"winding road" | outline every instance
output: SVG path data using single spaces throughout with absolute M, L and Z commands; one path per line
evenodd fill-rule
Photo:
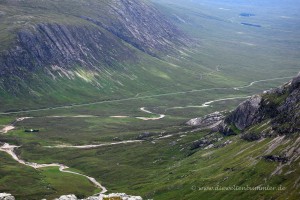
M 177 107 L 172 107 L 165 110 L 178 109 L 193 108 L 200 108 L 209 107 L 210 104 L 217 102 L 230 100 L 241 99 L 245 99 L 250 97 L 252 96 L 244 96 L 242 97 L 236 97 L 226 98 L 220 99 L 209 101 L 206 102 L 199 106 L 193 106 Z
M 99 194 L 103 194 L 107 192 L 107 189 L 98 182 L 95 178 L 87 176 L 86 175 L 71 171 L 67 170 L 69 167 L 65 165 L 56 163 L 48 164 L 40 164 L 31 162 L 27 162 L 19 158 L 16 154 L 14 150 L 17 148 L 21 147 L 19 146 L 11 145 L 7 143 L 4 144 L 4 145 L 0 147 L 0 151 L 5 152 L 11 156 L 14 160 L 21 164 L 31 167 L 35 169 L 50 167 L 59 167 L 59 170 L 64 173 L 69 173 L 85 177 L 86 178 L 91 182 L 95 185 L 94 186 L 102 190 Z
M 18 114 L 57 109 L 61 109 L 86 106 L 98 104 L 117 102 L 150 98 L 166 96 L 191 93 L 206 91 L 223 90 L 227 90 L 232 89 L 237 90 L 245 88 L 250 87 L 257 83 L 262 82 L 292 78 L 293 77 L 280 77 L 282 78 L 277 78 L 261 80 L 251 82 L 249 85 L 239 87 L 229 88 L 224 87 L 222 88 L 214 88 L 195 90 L 184 91 L 145 96 L 137 96 L 129 98 L 120 99 L 112 100 L 107 100 L 91 103 L 78 104 L 74 105 L 53 107 L 38 109 L 12 112 L 0 113 L 0 115 Z M 5 143 L 0 147 L 0 151 L 5 152 L 10 155 L 13 159 L 19 163 L 36 169 L 50 167 L 59 167 L 59 170 L 64 173 L 69 173 L 85 177 L 96 187 L 102 190 L 99 194 L 103 194 L 107 192 L 107 189 L 98 182 L 95 178 L 79 173 L 67 170 L 69 167 L 65 165 L 57 163 L 45 164 L 40 164 L 31 162 L 27 162 L 18 157 L 15 152 L 15 149 L 21 147 L 19 146 L 12 145 Z M 47 146 L 47 148 L 69 148 L 86 149 L 113 145 L 142 142 L 140 140 L 128 140 L 130 141 L 125 141 L 94 145 L 85 145 L 79 146 L 65 145 L 51 146 Z M 230 98 L 217 99 L 203 103 L 201 106 L 190 106 L 193 107 L 199 107 L 201 108 L 206 107 L 215 102 L 237 99 L 247 98 L 249 97 L 234 97 Z M 4 127 L 0 132 L 6 133 L 15 128 L 14 123 L 28 119 L 27 117 L 22 117 L 24 118 L 19 118 L 11 124 Z M 145 118 L 147 117 L 136 117 L 137 119 L 148 120 L 157 120 L 161 119 L 166 116 L 162 114 L 159 114 L 159 117 Z M 143 107 L 139 110 L 151 114 L 156 114 Z M 77 117 L 94 117 L 89 115 L 83 115 L 81 116 L 74 116 Z M 185 108 L 187 107 L 174 107 L 169 109 L 176 109 Z M 166 135 L 160 139 L 170 137 L 173 135 Z M 61 117 L 60 115 L 56 117 Z
M 160 116 L 158 117 L 135 117 L 136 119 L 140 119 L 145 121 L 152 120 L 158 120 L 162 119 L 167 115 L 162 114 L 158 114 Z M 143 107 L 141 108 L 140 109 L 140 110 L 146 113 L 151 114 L 157 114 L 152 112 L 150 111 L 145 109 L 147 108 Z
M 237 90 L 250 87 L 257 83 L 271 81 L 275 80 L 290 79 L 294 77 L 292 76 L 288 77 L 284 77 L 268 79 L 254 81 L 249 84 L 245 86 L 237 87 L 228 87 L 210 88 L 206 89 L 192 90 L 177 92 L 166 93 L 154 95 L 142 96 L 133 97 L 120 99 L 110 100 L 105 100 L 96 102 L 88 103 L 78 104 L 63 106 L 51 107 L 38 109 L 26 110 L 22 111 L 4 112 L 0 113 L 0 115 L 4 115 L 17 114 L 34 112 L 51 110 L 62 109 L 67 109 L 76 107 L 80 107 L 92 105 L 102 104 L 107 103 L 120 102 L 134 100 L 144 99 L 158 97 L 175 95 L 182 94 L 194 93 L 206 91 L 223 90 L 228 90 L 232 89 Z
M 4 126 L 4 127 L 0 132 L 0 133 L 4 133 L 4 134 L 11 130 L 13 130 L 15 127 L 12 125 L 6 125 L 8 126 Z
M 271 81 L 278 80 L 287 79 L 291 79 L 295 76 L 290 76 L 292 77 L 285 77 L 277 78 L 267 79 L 254 81 L 249 84 L 249 85 L 238 87 L 234 87 L 233 89 L 237 90 L 250 87 L 257 83 Z
M 145 107 L 141 107 L 140 109 L 141 111 L 146 113 L 151 114 L 159 115 L 159 117 L 135 117 L 136 119 L 145 120 L 143 121 L 154 120 L 158 120 L 162 119 L 167 115 L 161 114 L 157 114 L 152 112 L 148 110 L 147 111 Z M 112 118 L 129 118 L 131 117 L 126 115 L 126 116 L 117 115 L 119 116 L 109 116 Z
M 142 140 L 128 140 L 126 141 L 115 142 L 109 143 L 98 144 L 90 145 L 65 145 L 49 146 L 45 146 L 43 147 L 50 148 L 67 148 L 84 149 L 88 149 L 100 147 L 107 146 L 109 146 L 123 144 L 136 143 L 140 143 L 144 141 Z
M 15 149 L 21 147 L 19 146 L 11 145 L 7 143 L 5 143 L 0 147 L 0 151 L 5 152 L 11 156 L 14 160 L 21 164 L 31 167 L 35 169 L 50 167 L 59 167 L 59 170 L 64 173 L 69 173 L 85 177 L 86 178 L 92 183 L 95 184 L 93 185 L 101 190 L 100 194 L 103 194 L 107 192 L 107 189 L 98 182 L 95 178 L 82 174 L 68 170 L 67 170 L 69 167 L 65 165 L 57 163 L 45 164 L 40 164 L 31 162 L 27 162 L 21 159 L 16 155 L 15 150 Z M 11 124 L 6 126 L 2 129 L 2 133 L 6 133 L 9 131 L 14 129 L 16 127 L 12 126 L 17 122 L 23 121 L 23 120 L 31 118 L 32 117 L 20 117 L 22 118 L 18 118 Z
M 1 131 L 0 129 L 0 133 L 4 133 L 4 134 L 14 129 L 15 129 L 14 123 L 15 124 L 17 122 L 24 121 L 22 120 L 33 118 L 31 117 L 20 117 L 22 118 L 17 118 L 15 121 L 8 125 L 4 126 L 4 129 L 3 127 Z

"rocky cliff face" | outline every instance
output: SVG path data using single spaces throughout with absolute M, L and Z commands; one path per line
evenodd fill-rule
M 253 96 L 249 99 L 245 101 L 241 104 L 226 118 L 226 122 L 229 123 L 233 123 L 239 130 L 243 130 L 253 124 L 260 121 L 262 116 L 261 113 L 260 106 L 262 101 L 262 97 L 260 95 L 256 95 L 254 96 Z
M 248 100 L 242 103 L 224 120 L 227 125 L 233 125 L 239 130 L 243 131 L 252 126 L 262 122 L 266 122 L 270 125 L 270 129 L 266 130 L 266 134 L 291 134 L 300 131 L 300 72 L 297 77 L 296 77 L 286 84 L 279 88 L 264 92 L 264 94 L 254 96 Z
M 18 32 L 17 37 L 17 46 L 7 51 L 4 51 L 0 57 L 1 68 L 0 75 L 7 75 L 11 74 L 24 73 L 24 70 L 34 71 L 45 67 L 50 71 L 55 71 L 55 68 L 60 67 L 67 69 L 75 65 L 88 67 L 87 68 L 97 71 L 101 71 L 101 66 L 105 65 L 109 66 L 115 62 L 119 62 L 134 58 L 134 51 L 123 44 L 119 38 L 112 37 L 103 30 L 96 27 L 52 24 L 38 24 L 32 29 L 25 29 Z
M 289 83 L 282 88 L 279 89 L 275 91 L 275 95 L 279 98 L 281 97 L 282 98 L 286 97 L 285 99 L 278 102 L 277 111 L 278 116 L 274 118 L 272 125 L 274 130 L 280 133 L 288 133 L 299 132 L 300 130 L 300 78 L 300 74 L 296 77 Z M 270 100 L 272 97 L 272 93 L 265 95 L 268 97 L 269 94 L 269 96 Z
M 44 1 L 28 0 L 30 1 L 1 1 L 0 5 L 9 10 L 17 9 L 19 13 L 11 14 L 4 14 L 4 19 L 0 24 L 7 28 L 4 30 L 15 30 L 6 33 L 10 35 L 15 35 L 14 40 L 9 47 L 4 50 L 0 51 L 0 75 L 11 74 L 17 71 L 21 74 L 27 69 L 32 70 L 39 68 L 52 66 L 56 65 L 65 68 L 69 68 L 76 65 L 91 68 L 98 70 L 106 66 L 112 66 L 117 63 L 136 59 L 134 51 L 131 45 L 142 51 L 154 56 L 163 53 L 176 51 L 175 46 L 185 44 L 185 36 L 156 9 L 149 2 L 134 0 L 116 0 L 108 2 L 103 0 L 97 1 L 92 0 L 85 2 L 75 0 L 61 1 L 52 1 L 48 0 Z M 14 27 L 7 22 L 11 18 L 17 18 L 12 21 Z M 24 16 L 21 20 L 16 16 Z
M 258 139 L 263 136 L 280 135 L 289 135 L 300 131 L 300 73 L 296 77 L 289 82 L 278 88 L 266 91 L 262 94 L 253 96 L 249 99 L 243 102 L 233 111 L 223 119 L 222 116 L 215 118 L 209 117 L 213 114 L 204 117 L 194 119 L 188 122 L 188 125 L 194 125 L 201 127 L 206 125 L 206 119 L 211 119 L 209 124 L 215 124 L 215 126 L 210 128 L 214 131 L 218 131 L 226 135 L 236 134 L 237 131 L 244 133 L 249 140 Z M 262 131 L 261 127 L 265 127 Z

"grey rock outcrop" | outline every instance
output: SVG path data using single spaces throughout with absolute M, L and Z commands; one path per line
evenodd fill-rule
M 75 195 L 71 194 L 72 195 L 64 195 L 58 198 L 54 199 L 55 200 L 78 200 L 78 199 Z
M 59 199 L 53 199 L 56 200 L 77 200 L 77 197 L 73 194 L 69 194 L 71 195 L 64 195 L 58 198 Z
M 202 128 L 207 127 L 215 126 L 217 123 L 221 122 L 224 118 L 224 117 L 220 112 L 216 112 L 211 114 L 210 114 L 203 117 L 197 118 L 196 118 L 189 120 L 186 124 L 190 126 L 194 126 Z
M 267 91 L 262 94 L 254 96 L 240 104 L 232 113 L 227 116 L 223 124 L 218 129 L 225 134 L 231 131 L 233 131 L 230 127 L 230 125 L 234 125 L 238 130 L 243 131 L 249 127 L 265 120 L 269 120 L 269 130 L 270 134 L 291 134 L 300 131 L 300 72 L 297 76 L 287 83 L 282 86 L 278 88 Z M 262 134 L 270 135 L 266 133 L 262 133 Z
M 243 102 L 233 111 L 226 117 L 219 116 L 214 113 L 203 117 L 190 120 L 187 124 L 191 126 L 194 126 L 210 128 L 214 132 L 220 132 L 226 135 L 238 134 L 236 133 L 248 130 L 252 126 L 266 120 L 269 127 L 258 133 L 248 133 L 247 138 L 251 139 L 274 135 L 285 135 L 294 133 L 300 131 L 300 72 L 297 76 L 287 83 L 278 88 L 269 90 L 259 95 L 255 95 Z
M 231 122 L 240 130 L 243 130 L 253 124 L 260 121 L 261 120 L 260 109 L 262 98 L 260 95 L 256 95 L 254 96 L 253 96 L 249 99 L 243 102 L 227 117 L 226 121 Z
M 15 197 L 10 194 L 6 193 L 0 193 L 0 200 L 15 200 Z
M 123 200 L 143 200 L 142 197 L 138 196 L 134 196 L 128 195 L 124 193 L 111 193 L 111 194 L 104 195 L 106 194 L 102 194 L 95 196 L 91 196 L 87 198 L 83 199 L 79 199 L 73 194 L 68 195 L 64 195 L 54 200 L 103 200 L 105 198 L 109 198 L 118 197 L 122 199 Z
M 108 198 L 119 197 L 123 200 L 142 200 L 142 197 L 138 196 L 131 196 L 124 193 L 111 193 L 113 194 L 104 195 L 100 195 L 100 200 L 105 199 L 103 198 Z
M 278 105 L 277 109 L 278 115 L 273 119 L 272 124 L 273 130 L 281 134 L 285 134 L 289 133 L 298 132 L 300 131 L 300 75 L 299 73 L 297 77 L 296 77 L 290 82 L 286 85 L 281 95 L 282 96 L 288 96 Z
M 218 125 L 211 130 L 214 132 L 219 132 L 225 135 L 225 136 L 234 135 L 236 134 L 231 128 L 230 124 L 226 123 L 224 120 L 218 124 Z

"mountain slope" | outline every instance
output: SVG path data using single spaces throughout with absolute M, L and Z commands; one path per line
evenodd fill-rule
M 34 72 L 41 68 L 45 68 L 50 74 L 58 70 L 71 68 L 77 65 L 88 68 L 95 71 L 101 71 L 101 65 L 112 66 L 114 62 L 123 61 L 134 58 L 134 51 L 128 47 L 125 46 L 120 39 L 113 37 L 105 31 L 99 28 L 91 26 L 59 25 L 60 24 L 39 24 L 31 28 L 34 30 L 28 30 L 24 29 L 18 32 L 17 38 L 18 43 L 16 47 L 3 53 L 1 60 L 2 65 L 1 75 L 4 76 L 10 74 L 18 75 L 21 76 L 24 71 Z
M 175 50 L 173 45 L 184 44 L 184 35 L 159 12 L 143 1 L 133 1 L 119 0 L 114 2 L 98 1 L 89 1 L 85 2 L 77 1 L 9 1 L 1 1 L 1 8 L 11 12 L 5 13 L 1 17 L 3 21 L 1 23 L 4 27 L 2 35 L 8 34 L 12 34 L 15 39 L 11 41 L 15 47 L 11 48 L 6 48 L 1 57 L 2 69 L 12 70 L 16 67 L 22 67 L 31 69 L 42 66 L 57 65 L 64 67 L 76 64 L 80 64 L 84 66 L 90 64 L 99 64 L 111 66 L 114 61 L 122 61 L 132 53 L 132 49 L 119 40 L 121 39 L 137 48 L 150 54 L 166 52 Z M 18 12 L 17 16 L 14 12 Z M 75 8 L 80 9 L 75 11 Z
M 221 127 L 222 132 L 225 134 L 229 134 L 234 132 L 234 129 L 230 128 L 231 125 L 236 128 L 240 131 L 244 131 L 248 134 L 252 134 L 258 138 L 259 140 L 261 136 L 288 135 L 299 132 L 300 130 L 300 102 L 299 104 L 300 96 L 300 74 L 292 80 L 286 84 L 279 88 L 268 91 L 266 91 L 261 95 L 256 95 L 252 97 L 248 100 L 240 104 L 225 120 L 225 126 Z M 260 123 L 265 122 L 264 127 L 268 127 L 263 130 L 259 129 L 257 133 L 256 130 L 253 126 L 257 126 L 257 124 L 262 124 Z
M 163 13 L 180 21 L 182 26 L 200 40 L 201 45 L 195 49 L 181 49 L 189 40 L 147 1 L 72 0 L 56 1 L 45 0 L 41 1 L 0 0 L 0 30 L 1 52 L 11 54 L 12 64 L 0 78 L 0 141 L 1 149 L 6 152 L 0 152 L 0 192 L 12 193 L 18 199 L 53 199 L 65 194 L 73 194 L 82 199 L 99 192 L 88 180 L 74 174 L 62 174 L 57 167 L 38 170 L 18 162 L 7 154 L 7 143 L 17 146 L 15 152 L 18 157 L 32 165 L 36 163 L 41 164 L 60 163 L 81 174 L 93 177 L 111 192 L 121 192 L 155 200 L 184 199 L 189 200 L 212 199 L 300 199 L 299 158 L 299 107 L 298 86 L 294 89 L 288 84 L 280 89 L 253 96 L 230 113 L 226 110 L 235 108 L 244 98 L 280 84 L 299 70 L 297 15 L 295 20 L 277 18 L 287 13 L 277 11 L 269 18 L 264 18 L 274 9 L 265 7 L 262 11 L 252 10 L 257 16 L 250 19 L 255 23 L 264 25 L 260 29 L 241 25 L 240 7 L 232 1 L 224 5 L 224 0 L 200 2 L 177 0 L 160 0 L 156 6 L 161 3 Z M 191 124 L 201 123 L 197 127 L 183 126 L 184 121 L 194 116 L 201 116 L 213 113 L 200 119 L 193 120 Z M 268 186 L 276 188 L 266 192 L 258 188 Z M 270 27 L 280 27 L 283 31 L 274 32 Z M 24 130 L 40 130 L 33 133 Z M 235 186 L 247 188 L 237 190 Z M 149 13 L 145 19 L 143 13 Z M 249 187 L 258 189 L 249 191 Z M 39 42 L 33 45 L 30 41 Z
M 208 163 L 198 163 L 203 169 L 199 169 L 199 173 L 205 176 L 201 181 L 194 181 L 195 186 L 194 191 L 201 197 L 211 199 L 217 199 L 221 197 L 224 199 L 236 198 L 241 199 L 299 199 L 299 173 L 300 145 L 300 121 L 299 117 L 300 111 L 300 73 L 289 82 L 278 88 L 266 91 L 262 94 L 252 96 L 251 98 L 243 102 L 234 110 L 224 115 L 218 112 L 203 117 L 190 120 L 187 124 L 197 127 L 198 130 L 210 130 L 210 132 L 191 144 L 190 149 L 193 154 L 189 160 L 199 159 Z M 191 199 L 197 197 L 192 194 L 190 194 Z M 205 169 L 208 165 L 210 169 Z
M 1 10 L 4 10 L 1 15 L 2 21 L 3 30 L 2 36 L 12 33 L 14 36 L 18 29 L 33 26 L 40 23 L 55 23 L 75 25 L 91 24 L 95 23 L 99 27 L 103 28 L 143 51 L 150 53 L 158 52 L 161 53 L 161 50 L 165 50 L 173 48 L 172 44 L 179 42 L 183 43 L 186 39 L 182 32 L 175 26 L 160 12 L 148 1 L 126 0 L 117 0 L 111 1 L 101 0 L 99 1 L 91 0 L 83 2 L 78 0 L 58 1 L 42 1 L 31 0 L 29 1 L 1 1 Z
M 2 44 L 0 48 L 0 92 L 4 108 L 16 105 L 25 99 L 41 106 L 49 106 L 46 102 L 48 91 L 62 91 L 50 96 L 58 104 L 65 104 L 73 99 L 72 103 L 87 101 L 94 101 L 100 98 L 109 97 L 134 92 L 127 88 L 135 88 L 139 91 L 144 89 L 143 85 L 162 81 L 166 84 L 174 84 L 169 80 L 157 80 L 157 74 L 145 73 L 142 67 L 149 68 L 153 71 L 162 71 L 163 75 L 171 65 L 152 57 L 163 57 L 167 55 L 177 55 L 180 49 L 184 48 L 189 40 L 185 35 L 148 1 L 127 0 L 101 1 L 92 0 L 86 1 L 73 0 L 63 1 L 39 1 L 35 0 L 25 1 L 0 1 L 1 21 L 0 40 Z M 185 73 L 183 69 L 176 69 L 173 74 Z M 134 85 L 130 82 L 138 78 Z M 58 94 L 62 92 L 66 95 Z

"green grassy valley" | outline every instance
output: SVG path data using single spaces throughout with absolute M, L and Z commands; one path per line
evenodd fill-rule
M 272 124 L 268 117 L 241 131 L 231 123 L 234 134 L 229 135 L 206 128 L 193 127 L 186 124 L 190 119 L 207 115 L 218 111 L 227 116 L 242 102 L 251 96 L 280 86 L 289 81 L 299 73 L 300 53 L 299 3 L 295 1 L 281 2 L 255 1 L 251 2 L 222 0 L 210 1 L 155 0 L 149 1 L 125 0 L 107 1 L 103 0 L 25 1 L 0 1 L 0 146 L 5 144 L 16 145 L 13 151 L 20 160 L 13 159 L 8 153 L 10 147 L 0 148 L 0 192 L 10 193 L 17 199 L 52 199 L 72 193 L 81 199 L 100 193 L 102 189 L 83 176 L 92 177 L 111 193 L 123 193 L 140 196 L 144 199 L 166 200 L 173 199 L 299 199 L 299 126 L 298 122 L 299 106 L 297 93 L 293 112 L 296 117 L 295 130 L 288 134 L 289 123 L 284 122 L 284 115 Z M 286 103 L 291 91 L 284 93 L 264 93 L 262 97 L 270 102 L 270 113 Z M 271 125 L 284 132 L 260 137 Z M 34 164 L 54 164 L 59 166 L 33 168 Z M 78 173 L 64 173 L 60 165 L 71 167 L 67 171 Z M 270 189 L 252 189 L 256 187 L 275 187 Z M 245 17 L 240 13 L 253 14 Z M 24 132 L 33 129 L 39 132 Z M 245 25 L 241 23 L 256 25 L 261 27 Z

